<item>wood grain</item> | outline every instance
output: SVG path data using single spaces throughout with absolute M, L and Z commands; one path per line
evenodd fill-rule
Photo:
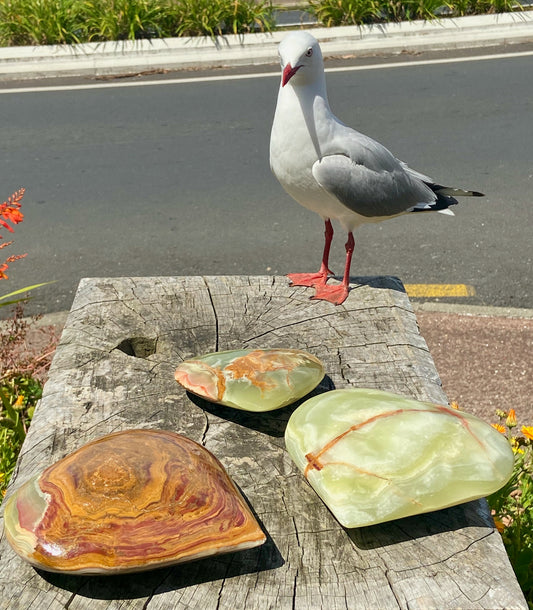
M 294 407 L 259 414 L 218 407 L 186 393 L 174 382 L 174 369 L 183 359 L 207 352 L 226 349 L 288 347 L 307 350 L 321 359 L 328 374 L 315 393 L 338 387 L 372 387 L 446 404 L 436 370 L 400 281 L 390 278 L 352 278 L 356 286 L 343 306 L 309 300 L 309 290 L 289 287 L 284 277 L 224 277 L 94 278 L 81 281 L 51 369 L 50 376 L 23 449 L 8 495 L 31 476 L 87 442 L 111 432 L 131 428 L 160 428 L 177 431 L 202 444 L 217 456 L 248 501 L 269 538 L 263 547 L 132 576 L 78 577 L 36 571 L 12 552 L 3 535 L 0 541 L 0 608 L 137 609 L 307 609 L 368 608 L 392 609 L 465 608 L 527 608 L 484 500 L 441 511 L 356 530 L 344 530 L 328 511 L 286 454 L 283 438 L 285 425 Z

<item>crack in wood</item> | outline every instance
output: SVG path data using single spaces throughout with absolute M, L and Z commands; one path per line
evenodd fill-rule
M 296 610 L 297 587 L 297 583 L 299 575 L 299 570 L 297 567 L 294 577 L 293 581 L 292 602 L 292 610 Z
M 219 352 L 219 323 L 218 316 L 216 308 L 211 290 L 207 280 L 205 277 L 202 277 L 207 291 L 212 308 L 215 321 L 215 352 Z
M 453 552 L 446 556 L 434 561 L 426 563 L 422 563 L 421 567 L 425 568 L 429 568 L 434 566 L 438 566 L 446 563 L 452 559 L 457 557 L 468 552 L 471 547 L 479 543 L 485 539 L 494 535 L 496 530 L 495 529 L 473 540 L 463 548 Z M 395 570 L 397 574 L 408 572 L 413 570 L 417 568 L 403 568 L 405 569 Z
M 338 369 L 340 373 L 342 379 L 345 383 L 349 383 L 349 380 L 345 373 L 345 369 L 346 365 L 349 369 L 350 368 L 348 364 L 344 365 L 344 360 L 342 352 L 340 348 L 337 348 L 336 352 L 339 364 Z
M 227 579 L 223 578 L 219 589 L 218 594 L 216 606 L 215 610 L 219 610 L 222 600 L 222 594 L 224 589 L 225 581 Z
M 171 568 L 164 571 L 164 575 L 156 585 L 152 589 L 151 593 L 149 594 L 142 607 L 142 610 L 147 610 L 150 604 L 160 588 L 170 575 L 173 569 Z
M 203 414 L 205 418 L 205 425 L 204 429 L 202 433 L 201 442 L 200 444 L 203 446 L 206 446 L 207 439 L 207 435 L 210 427 L 210 424 L 208 414 L 204 411 L 203 410 Z
M 391 572 L 394 572 L 387 567 L 384 572 L 384 575 L 387 581 L 390 590 L 396 602 L 399 609 L 403 608 L 402 600 L 398 593 L 396 592 L 396 588 L 395 584 L 391 578 Z
M 127 298 L 120 294 L 113 285 L 113 289 L 117 297 L 116 301 L 133 313 L 138 317 L 140 317 L 144 324 L 148 323 L 141 311 L 139 311 L 135 308 L 130 306 Z M 131 292 L 132 296 L 129 300 L 136 302 L 143 302 L 143 299 L 139 298 L 135 291 L 136 286 L 134 282 L 132 282 Z
M 479 595 L 474 598 L 461 586 L 461 583 L 456 583 L 456 585 L 459 590 L 464 597 L 468 599 L 473 603 L 474 603 L 478 604 L 480 601 L 486 597 L 490 590 L 490 587 L 487 586 L 483 594 Z M 458 601 L 458 606 L 460 603 L 458 599 Z
M 92 308 L 96 305 L 102 305 L 108 303 L 112 303 L 112 304 L 116 303 L 116 299 L 104 299 L 100 301 L 91 301 L 75 307 L 76 304 L 74 303 L 70 310 L 69 314 L 77 313 L 86 310 L 84 309 Z
M 245 340 L 245 343 L 249 343 L 269 334 L 295 326 L 298 326 L 303 324 L 307 324 L 316 320 L 325 319 L 336 314 L 332 313 L 326 313 L 318 316 L 314 316 L 306 317 L 300 320 L 279 326 L 273 327 L 266 331 L 257 335 L 250 337 Z M 329 319 L 327 322 L 329 323 Z
M 124 408 L 112 413 L 108 416 L 102 419 L 100 419 L 91 426 L 87 427 L 84 431 L 85 435 L 86 434 L 97 428 L 102 427 L 102 424 L 107 423 L 107 422 L 120 417 L 128 410 Z M 121 422 L 118 422 L 113 426 L 108 427 L 110 428 L 106 428 L 106 433 L 112 433 L 121 430 Z
M 67 601 L 64 606 L 64 609 L 67 610 L 69 609 L 72 603 L 77 596 L 80 589 L 81 589 L 81 584 L 80 587 L 74 592 L 72 594 Z

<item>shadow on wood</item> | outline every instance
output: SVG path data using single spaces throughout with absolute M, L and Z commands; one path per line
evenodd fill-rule
M 345 529 L 348 536 L 357 547 L 363 550 L 376 549 L 437 535 L 460 530 L 464 528 L 465 521 L 469 522 L 469 528 L 489 528 L 487 536 L 494 533 L 494 526 L 487 517 L 485 500 L 478 500 L 429 513 L 421 514 L 376 525 L 361 528 Z
M 393 290 L 401 293 L 406 294 L 405 288 L 400 278 L 393 276 L 362 276 L 354 277 L 350 276 L 350 292 L 366 287 L 370 288 L 379 289 Z M 332 276 L 339 281 L 342 281 L 342 276 Z
M 52 585 L 70 591 L 74 594 L 93 599 L 109 600 L 150 598 L 158 594 L 218 581 L 218 585 L 226 579 L 278 568 L 284 565 L 284 561 L 275 543 L 264 527 L 259 518 L 255 515 L 267 537 L 266 542 L 260 547 L 217 556 L 140 573 L 102 576 L 80 576 L 47 572 L 40 570 L 35 570 L 42 578 Z
M 282 408 L 271 411 L 261 412 L 250 412 L 210 402 L 202 398 L 187 391 L 187 397 L 196 405 L 203 410 L 215 416 L 223 419 L 227 421 L 273 437 L 283 437 L 287 423 L 291 415 L 302 403 L 311 398 L 328 391 L 335 389 L 335 385 L 330 377 L 326 375 L 317 387 L 305 396 L 292 404 Z

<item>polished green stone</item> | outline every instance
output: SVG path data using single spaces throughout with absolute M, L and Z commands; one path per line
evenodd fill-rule
M 176 368 L 175 380 L 191 392 L 209 401 L 243 410 L 261 412 L 277 409 L 288 405 L 305 396 L 317 386 L 324 376 L 324 367 L 318 358 L 302 350 L 301 349 L 248 349 L 225 351 L 208 354 L 184 361 Z
M 373 389 L 342 389 L 325 393 L 307 400 L 292 414 L 286 429 L 285 439 L 288 452 L 316 491 L 341 524 L 347 527 L 359 527 L 444 508 L 491 494 L 504 485 L 512 474 L 513 454 L 506 438 L 488 424 L 472 415 L 447 407 L 420 401 Z

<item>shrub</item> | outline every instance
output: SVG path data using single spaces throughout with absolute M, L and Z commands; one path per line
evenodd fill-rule
M 29 319 L 23 317 L 23 303 L 18 303 L 11 318 L 0 323 L 0 500 L 5 492 L 32 417 L 35 406 L 42 394 L 42 390 L 55 349 L 57 340 L 54 330 L 45 328 L 39 330 L 41 335 L 38 348 L 32 348 L 28 341 L 28 333 L 32 330 L 37 318 Z
M 29 376 L 15 376 L 9 379 L 5 378 L 0 381 L 0 501 L 4 494 L 14 469 L 23 442 L 32 417 L 35 404 L 42 394 L 42 387 L 38 380 Z
M 523 7 L 519 1 L 503 0 L 452 0 L 447 3 L 452 13 L 455 15 L 461 16 L 477 14 L 486 14 L 506 12 L 511 12 L 517 10 L 521 10 Z
M 4 0 L 0 5 L 0 45 L 13 45 L 64 44 L 82 42 L 180 36 L 239 34 L 257 31 L 270 31 L 274 26 L 273 9 L 270 1 L 266 0 Z
M 177 36 L 192 36 L 205 35 L 213 37 L 217 35 L 250 33 L 257 30 L 264 31 L 270 31 L 274 25 L 272 13 L 272 7 L 269 2 L 244 0 L 221 0 L 214 2 L 207 0 L 175 0 L 175 8 L 179 21 L 176 31 Z
M 346 25 L 361 25 L 374 22 L 401 21 L 418 19 L 431 20 L 443 15 L 454 16 L 507 12 L 523 8 L 520 3 L 509 0 L 309 0 L 309 11 L 314 14 L 319 22 L 327 27 Z
M 83 33 L 79 16 L 80 0 L 3 0 L 0 4 L 0 42 L 4 45 L 68 44 L 81 42 Z
M 40 397 L 44 380 L 55 348 L 56 336 L 49 332 L 42 351 L 35 353 L 26 342 L 27 332 L 31 323 L 24 319 L 22 302 L 27 298 L 18 296 L 43 284 L 38 284 L 0 296 L 0 306 L 15 305 L 13 316 L 0 323 L 0 495 L 3 496 L 29 425 L 36 402 Z M 0 227 L 14 233 L 13 225 L 23 222 L 24 216 L 20 210 L 25 190 L 21 188 L 0 205 Z M 6 273 L 10 264 L 27 255 L 9 255 L 0 266 L 0 280 L 6 280 L 10 277 Z M 11 245 L 12 241 L 0 242 L 0 251 Z
M 496 525 L 501 533 L 511 564 L 530 607 L 533 607 L 533 426 L 520 426 L 521 435 L 515 435 L 513 431 L 518 427 L 515 413 L 512 408 L 509 412 L 497 411 L 499 423 L 492 425 L 507 437 L 515 456 L 515 462 L 512 476 L 506 485 L 497 492 L 491 495 L 488 499 Z
M 157 0 L 86 0 L 82 6 L 82 11 L 85 15 L 84 26 L 85 33 L 84 37 L 90 41 L 123 40 L 127 39 L 132 40 L 137 39 L 169 36 L 172 25 L 172 19 L 169 24 L 170 3 L 165 2 L 161 3 Z
M 327 27 L 333 27 L 345 25 L 359 25 L 379 21 L 383 17 L 382 4 L 379 0 L 310 0 L 310 12 L 315 15 L 318 21 Z
M 441 0 L 389 0 L 383 4 L 383 14 L 386 20 L 391 21 L 405 21 L 421 19 L 426 20 L 430 20 L 434 19 L 443 11 L 446 3 Z
M 8 223 L 17 224 L 23 222 L 24 216 L 20 210 L 21 206 L 21 202 L 25 192 L 25 188 L 21 188 L 10 196 L 7 201 L 0 204 L 0 226 L 13 233 L 15 229 Z M 18 295 L 25 293 L 33 289 L 43 285 L 46 283 L 42 283 L 27 287 L 0 296 L 0 307 L 15 304 L 26 299 L 23 297 L 18 299 Z M 20 255 L 12 255 L 7 257 L 0 265 L 0 280 L 7 280 L 9 277 L 6 272 L 10 264 L 22 258 L 26 257 L 27 253 Z M 3 237 L 0 234 L 0 250 L 1 250 L 11 245 L 14 241 L 2 242 Z

